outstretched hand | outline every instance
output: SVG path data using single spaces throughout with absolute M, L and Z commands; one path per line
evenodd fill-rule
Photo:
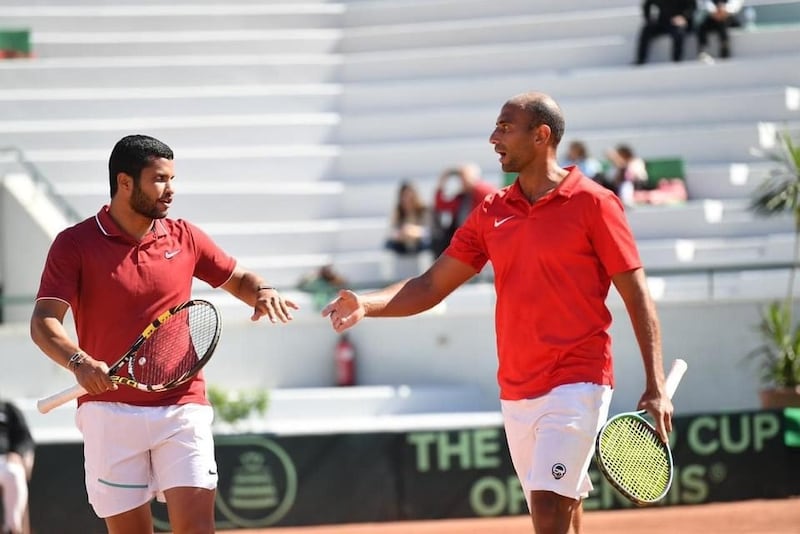
M 266 316 L 273 323 L 281 322 L 286 323 L 293 319 L 290 309 L 298 310 L 299 306 L 291 300 L 285 299 L 274 289 L 264 290 L 259 292 L 251 319 L 253 321 L 257 321 L 262 317 Z
M 664 443 L 667 443 L 669 439 L 669 434 L 672 430 L 672 423 L 673 405 L 668 395 L 663 391 L 652 392 L 647 390 L 642 396 L 638 404 L 638 409 L 647 411 L 653 418 L 656 430 Z
M 337 297 L 323 308 L 321 313 L 323 317 L 329 317 L 333 328 L 338 333 L 340 333 L 356 324 L 365 316 L 366 312 L 363 304 L 356 293 L 350 290 L 340 290 Z

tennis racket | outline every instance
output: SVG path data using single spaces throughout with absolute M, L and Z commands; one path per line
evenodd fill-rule
M 647 411 L 621 413 L 609 419 L 601 429 L 596 439 L 595 457 L 599 468 L 609 482 L 623 495 L 637 505 L 645 505 L 655 503 L 664 497 L 671 486 L 673 475 L 673 463 L 671 451 L 668 444 L 663 442 L 653 426 L 643 416 Z M 687 367 L 686 361 L 677 358 L 673 363 L 666 381 L 667 395 L 672 398 Z
M 148 325 L 123 356 L 108 369 L 112 382 L 145 391 L 152 392 L 166 391 L 183 384 L 195 376 L 210 359 L 217 345 L 222 326 L 221 317 L 215 306 L 208 301 L 195 299 L 185 302 L 166 311 Z M 43 414 L 88 392 L 81 386 L 77 385 L 38 401 L 37 408 Z

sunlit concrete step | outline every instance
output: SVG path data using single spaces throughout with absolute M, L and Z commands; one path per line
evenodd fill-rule
M 114 88 L 96 88 L 92 87 L 0 89 L 0 116 L 5 120 L 34 120 L 126 118 L 141 116 L 143 109 L 151 116 L 185 116 L 211 114 L 315 113 L 336 111 L 342 88 L 340 84 L 268 84 L 217 85 L 202 84 L 190 87 L 174 86 L 134 86 Z
M 534 89 L 548 93 L 560 100 L 629 97 L 634 99 L 646 96 L 663 96 L 696 93 L 700 101 L 705 93 L 744 90 L 759 90 L 769 87 L 799 86 L 800 78 L 796 66 L 800 60 L 800 53 L 796 50 L 788 53 L 775 53 L 756 58 L 737 57 L 711 66 L 689 60 L 680 64 L 655 63 L 636 69 L 623 65 L 574 69 L 548 69 L 544 70 L 509 68 L 502 72 L 481 74 L 480 84 L 470 74 L 452 75 L 447 77 L 380 80 L 352 82 L 343 87 L 342 112 L 348 116 L 375 111 L 385 112 L 396 109 L 411 112 L 420 108 L 434 109 L 455 106 L 486 106 L 494 103 L 498 111 L 505 100 L 518 93 Z
M 241 182 L 226 180 L 203 182 L 194 181 L 191 176 L 182 176 L 174 181 L 175 197 L 170 209 L 170 217 L 196 221 L 244 223 L 257 220 L 268 221 L 302 221 L 340 216 L 344 186 L 339 182 L 322 181 L 310 182 L 300 182 L 289 180 L 282 182 Z M 109 186 L 97 180 L 89 182 L 59 183 L 55 190 L 63 197 L 84 217 L 92 216 L 104 205 L 109 202 Z
M 696 200 L 684 204 L 660 206 L 650 206 L 646 205 L 636 206 L 627 211 L 627 216 L 637 240 L 667 238 L 687 239 L 709 237 L 755 237 L 773 234 L 785 234 L 793 231 L 793 219 L 788 213 L 771 217 L 759 216 L 749 209 L 747 200 L 736 201 Z
M 584 9 L 551 13 L 534 12 L 529 14 L 493 11 L 480 17 L 465 18 L 456 14 L 448 20 L 400 22 L 387 21 L 381 24 L 363 25 L 346 29 L 341 42 L 341 52 L 346 53 L 358 53 L 384 50 L 433 49 L 443 46 L 447 47 L 520 42 L 535 40 L 561 39 L 568 35 L 586 37 L 622 34 L 635 31 L 641 19 L 641 8 L 633 4 L 622 7 L 608 7 L 600 9 Z
M 45 120 L 0 120 L 0 146 L 14 145 L 25 151 L 55 147 L 66 149 L 112 146 L 119 139 L 131 133 L 146 133 L 162 140 L 171 146 L 212 145 L 221 139 L 230 144 L 252 143 L 281 145 L 330 143 L 334 138 L 341 117 L 335 113 L 282 113 L 246 114 L 179 116 L 155 116 L 148 112 L 128 117 L 97 119 L 92 118 Z
M 174 145 L 176 173 L 197 181 L 217 181 L 231 178 L 240 181 L 284 182 L 289 179 L 304 182 L 333 178 L 333 167 L 341 151 L 339 147 L 330 145 L 225 145 L 222 137 L 219 144 L 186 147 Z M 108 159 L 115 140 L 103 148 L 66 150 L 46 149 L 25 151 L 25 155 L 47 179 L 53 182 L 85 182 L 89 176 L 106 182 Z
M 632 3 L 628 0 L 564 0 L 557 2 L 546 0 L 504 0 L 500 3 L 481 0 L 408 0 L 401 2 L 348 2 L 344 17 L 345 27 L 357 27 L 396 24 L 405 24 L 439 22 L 443 21 L 484 19 L 505 15 L 529 16 L 534 15 L 571 13 L 608 8 L 628 8 Z
M 569 131 L 585 129 L 650 127 L 654 125 L 674 126 L 729 122 L 734 118 L 738 121 L 779 121 L 800 117 L 800 87 L 765 87 L 756 89 L 711 89 L 700 93 L 696 91 L 634 96 L 606 96 L 566 97 L 559 102 L 567 121 Z M 428 138 L 463 136 L 471 133 L 488 135 L 499 112 L 499 103 L 487 102 L 482 104 L 421 107 L 415 109 L 378 111 L 348 115 L 339 127 L 338 136 L 342 143 L 361 143 L 371 141 L 413 140 L 421 137 Z M 381 127 L 391 123 L 391 128 Z M 748 102 L 748 106 L 742 106 L 742 102 Z
M 194 222 L 210 235 L 221 246 L 232 254 L 238 256 L 260 254 L 277 256 L 284 255 L 320 254 L 348 252 L 375 251 L 382 251 L 388 225 L 388 217 L 369 217 L 291 220 L 236 222 L 205 222 L 201 220 Z
M 532 40 L 519 43 L 497 43 L 473 45 L 442 46 L 434 48 L 353 53 L 345 56 L 340 79 L 347 83 L 411 79 L 442 78 L 457 76 L 484 76 L 517 71 L 520 67 L 520 57 L 526 58 L 525 68 L 530 71 L 563 70 L 566 64 L 572 69 L 600 67 L 622 64 L 629 53 L 629 47 L 624 36 L 613 34 L 603 36 L 562 38 L 555 40 Z
M 353 252 L 332 252 L 312 254 L 281 254 L 266 250 L 251 250 L 249 254 L 237 256 L 238 263 L 242 266 L 256 271 L 272 284 L 280 288 L 296 288 L 304 276 L 316 273 L 321 266 L 330 265 L 354 286 L 362 287 L 368 283 L 388 281 L 392 271 L 391 256 L 389 252 L 381 249 L 370 249 Z M 204 282 L 196 282 L 195 286 L 199 289 L 209 287 Z
M 290 28 L 327 28 L 339 26 L 344 8 L 342 4 L 316 2 L 248 4 L 228 4 L 220 2 L 213 4 L 149 4 L 146 9 L 137 4 L 89 5 L 76 4 L 62 5 L 5 6 L 3 10 L 3 25 L 18 27 L 28 27 L 35 31 L 72 31 L 79 32 L 95 30 L 125 32 L 145 28 L 149 31 L 202 30 Z
M 132 80 L 156 80 L 159 85 L 192 87 L 209 83 L 239 85 L 243 84 L 284 83 L 294 84 L 331 82 L 337 79 L 342 57 L 331 54 L 238 54 L 200 56 L 190 55 L 164 56 L 141 56 L 22 59 L 0 62 L 0 87 L 7 89 L 32 88 L 125 87 L 130 85 Z
M 596 155 L 604 154 L 607 149 L 621 143 L 630 144 L 641 157 L 654 158 L 679 156 L 688 161 L 700 161 L 721 163 L 734 161 L 747 163 L 764 160 L 750 152 L 761 144 L 761 133 L 758 125 L 752 121 L 737 122 L 728 121 L 719 123 L 620 128 L 568 129 L 567 139 L 581 139 L 586 142 L 590 152 Z M 466 160 L 476 161 L 487 173 L 499 172 L 498 157 L 488 139 L 493 127 L 494 121 L 487 123 L 484 132 L 466 132 L 461 136 L 425 138 L 389 142 L 343 145 L 336 172 L 347 180 L 383 179 L 397 181 L 398 168 L 388 162 L 395 161 L 403 162 L 403 174 L 407 176 L 424 176 Z M 781 123 L 791 131 L 800 131 L 800 119 Z
M 142 31 L 109 32 L 102 29 L 82 32 L 62 31 L 34 32 L 31 36 L 33 53 L 40 58 L 57 57 L 112 56 L 147 56 L 237 54 L 311 53 L 316 54 L 337 52 L 342 31 L 338 29 L 274 29 L 270 30 L 233 28 L 228 30 L 217 30 L 193 31 L 179 30 L 168 32 L 147 30 Z
M 767 162 L 757 162 L 739 163 L 735 161 L 728 163 L 706 163 L 700 161 L 696 162 L 687 162 L 686 167 L 687 178 L 686 183 L 688 193 L 690 198 L 705 199 L 749 199 L 768 176 L 770 171 L 775 166 Z
M 792 263 L 793 243 L 794 236 L 790 233 L 783 233 L 758 236 L 715 238 L 677 239 L 640 239 L 637 243 L 646 270 L 663 271 L 674 271 L 704 268 L 721 268 L 725 267 L 788 264 Z

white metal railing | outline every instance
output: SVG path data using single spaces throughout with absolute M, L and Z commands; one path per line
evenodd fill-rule
M 75 223 L 79 221 L 83 218 L 71 204 L 61 195 L 56 191 L 51 181 L 46 178 L 39 170 L 34 163 L 27 159 L 24 152 L 19 148 L 12 146 L 0 147 L 0 164 L 15 164 L 23 169 L 31 178 L 39 189 L 46 194 L 71 222 Z M 7 173 L 0 166 L 0 178 Z

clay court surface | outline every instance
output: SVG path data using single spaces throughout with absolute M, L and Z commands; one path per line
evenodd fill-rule
M 617 511 L 595 511 L 584 513 L 583 534 L 615 534 L 626 533 L 671 534 L 800 534 L 800 498 L 779 500 L 760 500 L 690 506 L 685 506 Z M 529 534 L 533 532 L 528 519 L 523 516 L 494 519 L 467 519 L 412 522 L 376 523 L 310 527 L 274 528 L 259 530 L 237 530 L 228 532 L 239 534 L 427 534 Z

